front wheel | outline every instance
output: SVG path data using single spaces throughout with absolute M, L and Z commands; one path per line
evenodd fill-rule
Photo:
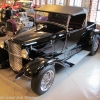
M 90 54 L 91 56 L 96 54 L 97 50 L 98 51 L 100 40 L 99 41 L 99 36 L 97 34 L 93 39 L 93 41 L 91 47 Z
M 51 86 L 54 80 L 55 74 L 55 70 L 54 66 L 50 65 L 49 65 L 41 71 L 37 77 L 33 77 L 31 83 L 31 87 L 33 91 L 34 92 L 39 95 L 41 95 L 50 89 Z

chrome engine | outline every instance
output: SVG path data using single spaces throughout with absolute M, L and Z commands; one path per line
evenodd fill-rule
M 18 30 L 25 27 L 27 28 L 31 28 L 33 26 L 34 22 L 30 21 L 29 22 L 29 17 L 27 16 L 27 12 L 20 12 L 18 17 L 14 16 L 13 19 L 14 19 L 16 23 L 17 29 Z
M 7 35 L 10 36 L 14 36 L 12 35 L 17 34 L 17 30 L 18 32 L 19 30 L 27 28 L 28 29 L 32 28 L 34 24 L 34 21 L 33 23 L 34 20 L 30 21 L 28 15 L 27 17 L 27 12 L 20 12 L 18 16 L 12 16 L 11 19 L 7 20 Z

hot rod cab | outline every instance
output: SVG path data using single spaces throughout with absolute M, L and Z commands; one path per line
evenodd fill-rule
M 36 21 L 36 29 L 31 29 L 20 34 L 8 41 L 8 46 L 4 41 L 0 41 L 0 48 L 1 46 L 0 53 L 1 67 L 1 68 L 5 68 L 5 64 L 7 67 L 7 64 L 11 67 L 13 71 L 17 73 L 16 79 L 21 76 L 24 75 L 30 78 L 31 78 L 31 87 L 33 91 L 39 95 L 40 95 L 48 91 L 52 84 L 54 80 L 55 76 L 55 68 L 56 64 L 60 66 L 69 67 L 70 67 L 76 64 L 84 57 L 89 54 L 92 55 L 96 54 L 97 51 L 99 46 L 99 30 L 95 29 L 96 25 L 96 24 L 91 22 L 87 22 L 87 11 L 85 8 L 77 7 L 66 6 L 52 5 L 46 5 L 44 6 L 39 8 L 35 8 L 35 11 L 47 12 L 48 13 L 48 20 L 46 21 Z M 2 57 L 6 57 L 3 59 L 1 59 Z M 6 56 L 3 55 L 8 55 Z

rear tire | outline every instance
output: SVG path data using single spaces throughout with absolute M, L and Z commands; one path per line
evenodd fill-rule
M 37 77 L 33 77 L 31 81 L 31 87 L 32 91 L 39 95 L 41 95 L 48 91 L 50 88 L 54 80 L 55 74 L 55 70 L 54 66 L 50 65 L 49 65 L 41 71 Z
M 2 23 L 1 21 L 0 26 L 0 36 L 5 36 L 6 34 L 6 28 L 5 23 Z
M 95 35 L 97 36 L 94 36 L 91 47 L 90 52 L 91 57 L 92 56 L 95 55 L 98 50 L 100 41 L 99 39 L 99 35 Z

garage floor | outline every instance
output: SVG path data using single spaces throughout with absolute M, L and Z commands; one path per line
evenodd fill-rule
M 15 82 L 13 82 L 15 75 L 11 70 L 12 69 L 0 70 L 0 100 L 100 100 L 100 48 L 98 52 L 95 56 L 92 57 L 88 56 L 86 57 L 80 62 L 76 65 L 70 68 L 56 67 L 56 74 L 54 82 L 52 86 L 48 92 L 40 96 L 38 96 L 34 93 L 31 91 L 30 86 L 30 79 L 23 77 Z

